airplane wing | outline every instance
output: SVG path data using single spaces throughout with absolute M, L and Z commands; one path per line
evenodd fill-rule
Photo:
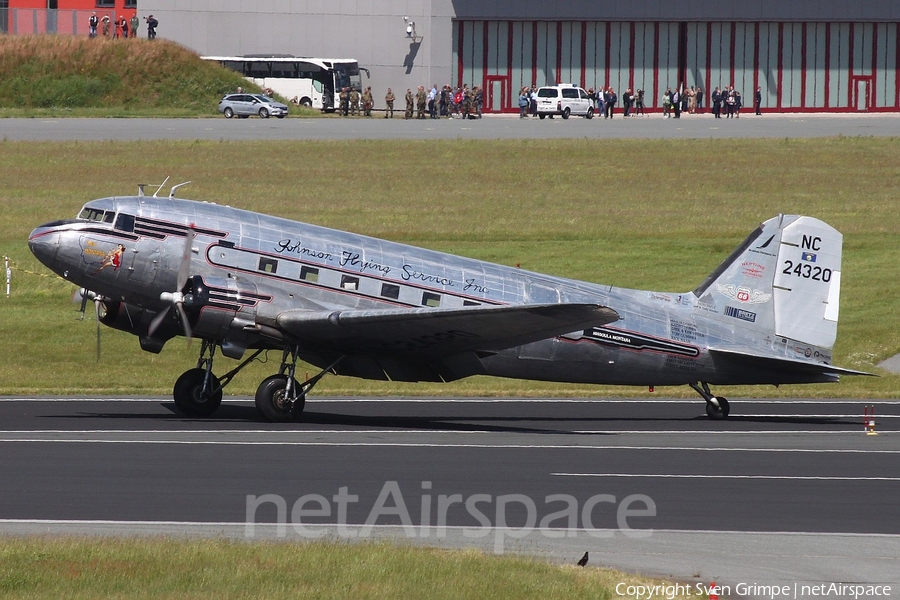
M 762 354 L 748 350 L 727 349 L 710 347 L 709 351 L 711 355 L 720 355 L 734 359 L 738 359 L 776 370 L 783 370 L 795 372 L 821 373 L 831 375 L 854 375 L 875 376 L 875 374 L 866 372 L 843 368 L 828 364 L 811 362 L 783 357 Z
M 435 308 L 374 310 L 340 310 L 327 312 L 296 310 L 281 312 L 276 319 L 276 327 L 299 339 L 352 354 L 358 353 L 399 356 L 417 359 L 438 359 L 469 351 L 495 351 L 617 321 L 620 317 L 614 310 L 597 304 L 571 303 L 464 307 L 447 309 Z

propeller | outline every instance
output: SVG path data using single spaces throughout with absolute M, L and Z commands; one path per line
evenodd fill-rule
M 79 320 L 84 320 L 85 316 L 87 301 L 93 300 L 95 307 L 96 329 L 96 355 L 98 363 L 101 357 L 101 305 L 103 297 L 90 290 L 83 288 L 79 288 L 74 294 L 72 300 L 74 302 L 80 301 L 80 315 Z
M 187 233 L 177 277 L 176 290 L 172 292 L 161 292 L 160 301 L 170 304 L 168 308 L 159 312 L 148 327 L 148 334 L 151 338 L 155 331 L 169 315 L 173 308 L 180 317 L 185 335 L 190 343 L 192 336 L 192 332 L 186 312 L 184 308 L 185 295 L 183 291 L 190 275 L 192 246 L 197 233 L 191 227 Z

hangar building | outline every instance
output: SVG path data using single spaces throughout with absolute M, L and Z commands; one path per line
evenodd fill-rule
M 618 91 L 643 89 L 648 107 L 660 107 L 663 90 L 681 85 L 704 89 L 707 105 L 711 89 L 733 85 L 748 101 L 759 87 L 764 111 L 797 112 L 900 111 L 900 83 L 898 79 L 900 4 L 891 0 L 852 2 L 845 0 L 632 0 L 628 2 L 598 2 L 594 0 L 273 0 L 140 0 L 139 15 L 154 14 L 160 22 L 158 34 L 207 55 L 278 53 L 312 57 L 353 57 L 368 70 L 376 102 L 390 86 L 400 97 L 406 88 L 435 84 L 483 86 L 486 112 L 516 111 L 517 92 L 522 86 L 572 83 L 585 87 L 611 86 Z M 33 4 L 33 0 L 7 0 L 11 8 L 18 2 Z

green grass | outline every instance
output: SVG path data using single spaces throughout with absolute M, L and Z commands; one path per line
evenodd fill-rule
M 0 116 L 11 117 L 124 117 L 135 116 L 176 117 L 215 115 L 218 101 L 225 93 L 234 92 L 239 85 L 252 92 L 261 90 L 236 73 L 213 63 L 201 60 L 196 53 L 173 42 L 164 40 L 87 38 L 72 36 L 37 35 L 33 36 L 0 36 Z M 293 107 L 292 113 L 310 115 L 319 113 Z
M 172 340 L 159 356 L 141 352 L 135 337 L 103 328 L 103 362 L 95 362 L 94 321 L 77 322 L 71 285 L 50 274 L 28 253 L 26 235 L 39 223 L 74 216 L 84 202 L 97 197 L 135 193 L 137 182 L 195 182 L 179 191 L 179 196 L 221 203 L 562 276 L 622 286 L 665 291 L 693 290 L 759 222 L 781 213 L 801 213 L 821 218 L 845 234 L 841 319 L 834 360 L 841 366 L 871 371 L 879 361 L 900 352 L 896 306 L 900 290 L 897 274 L 900 207 L 895 198 L 899 174 L 900 139 L 839 138 L 808 140 L 661 140 L 254 142 L 103 142 L 35 143 L 0 142 L 0 254 L 9 254 L 15 267 L 12 299 L 0 299 L 2 394 L 168 394 L 176 377 L 196 361 L 196 345 L 189 353 L 180 339 Z M 636 389 L 539 383 L 477 377 L 446 385 L 382 383 L 326 376 L 314 394 L 560 395 L 599 396 L 647 393 Z M 717 388 L 725 396 L 896 397 L 900 377 L 885 373 L 879 378 L 847 378 L 837 385 Z M 279 355 L 268 364 L 251 366 L 225 391 L 251 395 L 261 379 L 275 371 Z M 695 396 L 688 388 L 657 389 L 657 393 Z M 234 361 L 219 359 L 217 373 L 233 368 Z
M 288 598 L 347 599 L 443 598 L 514 599 L 611 599 L 617 583 L 652 583 L 647 579 L 591 567 L 559 566 L 526 557 L 485 555 L 475 550 L 449 551 L 381 543 L 250 543 L 215 540 L 37 538 L 0 538 L 0 598 L 23 600 L 50 598 L 86 599 L 103 598 L 132 599 L 155 598 L 277 599 Z

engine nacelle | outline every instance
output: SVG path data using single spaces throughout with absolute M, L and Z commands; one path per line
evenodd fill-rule
M 224 355 L 234 358 L 240 358 L 244 351 L 256 338 L 256 313 L 259 302 L 270 302 L 273 297 L 259 294 L 255 284 L 245 281 L 238 282 L 236 279 L 196 275 L 189 279 L 184 291 L 184 307 L 188 315 L 194 336 L 219 341 Z

